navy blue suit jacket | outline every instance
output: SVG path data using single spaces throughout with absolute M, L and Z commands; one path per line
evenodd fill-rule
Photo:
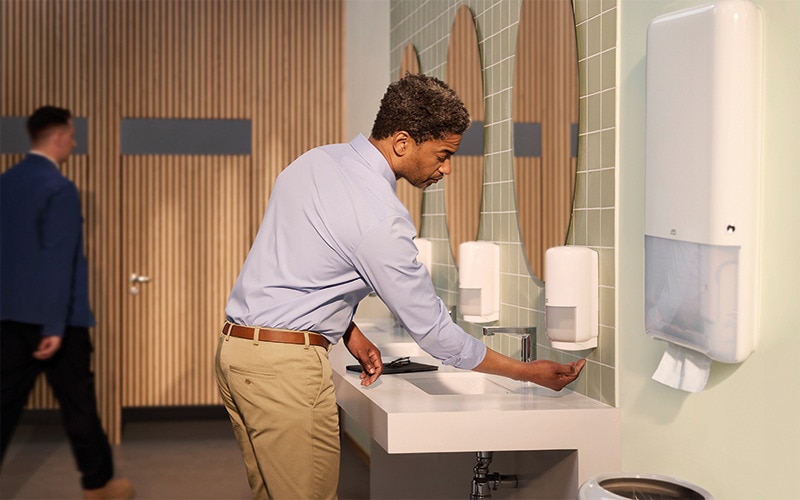
M 79 196 L 76 186 L 60 172 L 56 165 L 44 156 L 29 153 L 24 159 L 0 176 L 0 319 L 43 325 L 42 335 L 62 335 L 66 326 L 89 327 L 95 324 L 88 297 L 88 267 L 83 246 L 82 219 Z

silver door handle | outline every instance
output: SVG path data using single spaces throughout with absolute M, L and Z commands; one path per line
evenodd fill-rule
M 139 291 L 136 284 L 143 283 L 147 283 L 151 281 L 151 278 L 148 276 L 142 276 L 135 274 L 137 273 L 132 273 L 130 277 L 130 281 L 132 285 L 129 290 L 130 294 L 135 296 L 138 295 Z
M 140 276 L 135 273 L 132 273 L 130 279 L 131 283 L 146 283 L 151 281 L 151 278 L 147 276 Z

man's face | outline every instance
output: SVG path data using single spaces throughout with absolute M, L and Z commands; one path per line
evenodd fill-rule
M 453 134 L 441 139 L 432 139 L 419 144 L 410 139 L 411 147 L 409 152 L 404 158 L 403 170 L 400 175 L 417 188 L 425 188 L 437 182 L 451 172 L 450 158 L 458 149 L 462 136 Z

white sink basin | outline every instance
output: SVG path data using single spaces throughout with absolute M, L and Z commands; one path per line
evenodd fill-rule
M 384 375 L 383 377 L 395 377 L 411 384 L 431 396 L 474 395 L 531 395 L 558 398 L 572 392 L 568 390 L 556 392 L 541 386 L 528 382 L 517 381 L 502 377 L 488 375 L 472 371 L 460 370 L 443 366 L 424 352 L 416 343 L 407 341 L 383 342 L 379 347 L 384 363 L 388 363 L 394 359 L 402 357 L 409 357 L 413 361 L 438 366 L 440 370 L 433 372 L 412 373 L 399 375 Z
M 430 395 L 471 395 L 494 394 L 510 394 L 512 391 L 493 382 L 484 375 L 471 372 L 466 372 L 462 373 L 440 373 L 415 376 L 410 375 L 405 377 L 408 382 Z
M 567 389 L 557 392 L 530 382 L 517 381 L 505 378 L 468 371 L 461 371 L 451 372 L 445 371 L 443 372 L 429 372 L 404 375 L 403 379 L 428 394 L 433 396 L 452 395 L 525 395 L 552 398 L 560 398 L 572 393 Z

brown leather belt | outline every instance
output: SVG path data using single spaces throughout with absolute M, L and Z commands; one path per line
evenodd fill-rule
M 258 340 L 265 342 L 273 342 L 305 345 L 305 333 L 308 333 L 308 344 L 328 348 L 329 342 L 326 338 L 319 334 L 313 332 L 309 332 L 286 330 L 281 330 L 266 328 L 260 328 Z M 255 335 L 256 327 L 237 325 L 226 322 L 222 329 L 222 334 L 245 339 L 253 340 Z

